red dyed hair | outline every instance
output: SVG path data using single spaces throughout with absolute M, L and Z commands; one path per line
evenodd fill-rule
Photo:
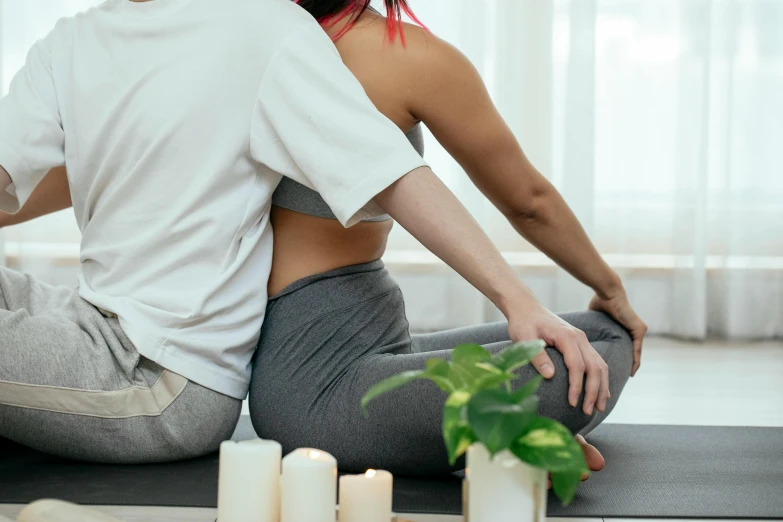
M 366 10 L 370 8 L 371 0 L 293 0 L 310 13 L 326 30 L 350 16 L 350 21 L 331 38 L 336 41 L 348 32 L 355 24 L 358 19 Z M 387 28 L 387 35 L 392 42 L 398 33 L 404 46 L 405 38 L 402 22 L 403 14 L 420 26 L 425 27 L 415 15 L 408 4 L 408 0 L 383 0 L 386 8 Z

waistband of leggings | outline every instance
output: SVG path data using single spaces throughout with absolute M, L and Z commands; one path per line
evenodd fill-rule
M 371 262 L 342 267 L 322 273 L 309 276 L 296 281 L 278 293 L 269 298 L 269 302 L 273 301 L 293 293 L 319 281 L 334 278 L 357 274 L 379 271 L 385 268 L 383 261 L 379 259 Z

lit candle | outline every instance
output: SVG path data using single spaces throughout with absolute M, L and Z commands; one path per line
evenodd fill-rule
M 278 522 L 280 509 L 280 476 L 282 448 L 277 442 L 258 439 L 240 442 L 226 441 L 220 445 L 220 464 L 218 498 L 218 522 Z
M 282 462 L 281 493 L 281 522 L 335 522 L 336 515 L 337 461 L 331 454 L 315 449 L 304 448 L 296 450 L 284 457 Z
M 339 499 L 339 513 L 338 518 L 339 522 L 390 522 L 392 515 L 392 492 L 393 478 L 390 472 L 379 470 L 369 470 L 363 475 L 347 475 L 340 478 Z
M 547 493 L 546 485 L 547 473 L 542 469 L 533 467 L 521 461 L 507 450 L 499 453 L 492 459 L 484 444 L 476 443 L 469 448 L 467 455 L 467 467 L 466 471 L 467 491 L 466 506 L 465 510 L 466 522 L 482 522 L 486 521 L 499 522 L 546 522 Z

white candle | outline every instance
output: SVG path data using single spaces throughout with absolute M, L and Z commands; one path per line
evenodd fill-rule
M 347 475 L 340 478 L 339 499 L 339 513 L 338 518 L 339 522 L 390 522 L 392 515 L 392 494 L 393 478 L 391 473 L 381 470 L 368 470 L 364 475 Z
M 466 522 L 545 522 L 546 518 L 547 493 L 546 484 L 547 473 L 542 469 L 536 468 L 522 462 L 508 451 L 499 452 L 492 460 L 488 451 L 483 444 L 475 443 L 468 449 L 466 477 L 467 483 Z
M 281 480 L 281 522 L 335 522 L 336 514 L 337 476 L 337 461 L 333 456 L 323 451 L 309 448 L 302 448 L 294 451 L 283 458 L 283 470 Z
M 218 498 L 218 522 L 279 522 L 280 502 L 280 477 L 282 448 L 277 442 L 258 439 L 240 442 L 226 441 L 220 445 L 220 464 Z

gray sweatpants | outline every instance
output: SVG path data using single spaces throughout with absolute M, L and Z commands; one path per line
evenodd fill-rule
M 487 346 L 492 353 L 502 350 L 509 342 L 506 322 L 410 337 L 401 291 L 379 260 L 368 264 L 346 267 L 298 281 L 269 301 L 258 351 L 255 355 L 250 395 L 251 418 L 259 436 L 280 441 L 286 453 L 298 447 L 315 447 L 332 453 L 345 471 L 362 472 L 370 467 L 402 474 L 437 474 L 450 472 L 441 432 L 442 409 L 446 396 L 434 384 L 419 380 L 372 401 L 367 419 L 360 412 L 360 399 L 369 388 L 381 380 L 404 371 L 423 369 L 428 358 L 450 358 L 453 346 L 471 341 Z M 584 331 L 591 343 L 609 365 L 611 398 L 606 412 L 588 416 L 582 412 L 581 403 L 574 409 L 567 402 L 568 372 L 561 354 L 553 348 L 546 348 L 556 367 L 555 377 L 541 385 L 539 413 L 561 421 L 574 433 L 587 433 L 606 417 L 620 396 L 632 368 L 632 343 L 628 333 L 608 316 L 594 311 L 561 315 L 565 320 Z M 530 365 L 519 370 L 519 385 L 536 375 L 536 370 Z
M 21 273 L 0 267 L 0 436 L 57 456 L 109 463 L 148 463 L 190 458 L 215 451 L 223 440 L 230 438 L 240 415 L 242 402 L 207 389 L 165 369 L 140 355 L 121 329 L 117 319 L 107 317 L 69 288 L 49 286 Z

